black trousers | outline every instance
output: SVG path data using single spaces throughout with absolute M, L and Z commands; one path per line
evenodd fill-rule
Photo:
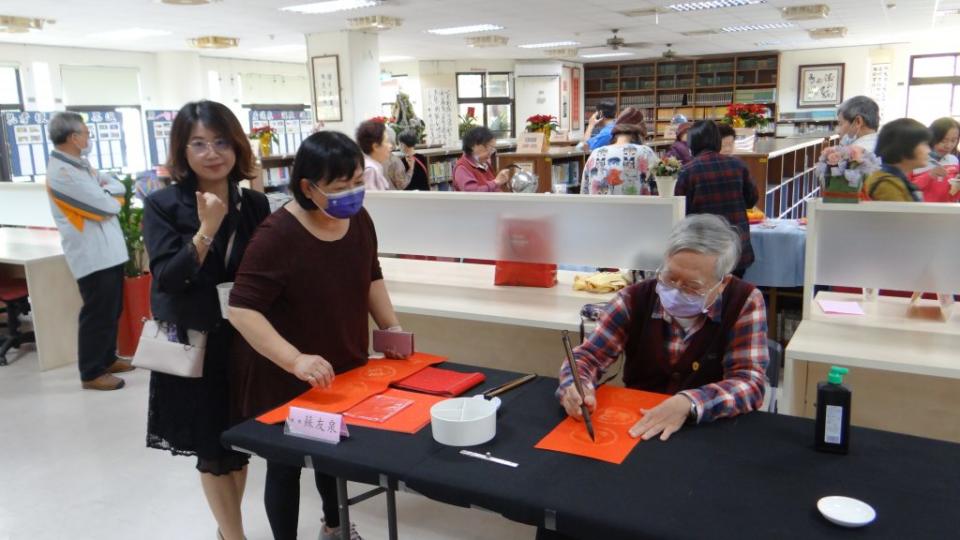
M 267 460 L 264 500 L 267 516 L 275 540 L 296 540 L 299 514 L 301 467 L 287 465 Z M 334 529 L 340 525 L 339 518 L 337 483 L 335 478 L 315 471 L 314 475 L 317 488 L 322 498 L 323 513 L 326 526 Z
M 116 359 L 116 348 L 119 320 L 123 305 L 123 264 L 95 272 L 77 280 L 83 304 L 79 314 L 78 359 L 81 381 L 90 381 L 106 373 L 107 369 Z

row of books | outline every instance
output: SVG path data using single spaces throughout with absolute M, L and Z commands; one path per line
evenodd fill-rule
M 580 180 L 580 164 L 575 159 L 567 162 L 556 163 L 552 165 L 551 176 L 553 185 L 560 184 L 566 184 L 570 185 L 579 184 Z

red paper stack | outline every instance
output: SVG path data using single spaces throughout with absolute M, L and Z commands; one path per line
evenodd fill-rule
M 485 380 L 485 376 L 480 372 L 464 373 L 440 368 L 428 367 L 408 377 L 392 384 L 396 388 L 418 392 L 449 397 L 459 396 Z

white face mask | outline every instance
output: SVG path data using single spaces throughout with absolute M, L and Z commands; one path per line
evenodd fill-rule
M 840 146 L 847 146 L 855 142 L 859 137 L 860 132 L 860 128 L 858 128 L 855 134 L 851 134 L 847 133 L 842 136 L 840 142 Z

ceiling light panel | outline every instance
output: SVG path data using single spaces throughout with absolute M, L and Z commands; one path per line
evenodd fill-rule
M 381 0 L 332 0 L 328 1 L 289 6 L 281 8 L 281 11 L 286 11 L 307 14 L 323 14 L 349 10 L 373 7 L 380 4 Z
M 687 12 L 726 8 L 748 6 L 752 5 L 765 4 L 767 0 L 712 0 L 714 1 L 691 2 L 673 4 L 666 6 L 667 9 L 678 12 Z
M 759 31 L 783 29 L 793 28 L 795 26 L 793 23 L 785 22 L 779 22 L 777 23 L 753 24 L 723 27 L 721 30 L 728 33 L 754 31 Z
M 502 30 L 502 26 L 491 24 L 480 24 L 476 25 L 443 28 L 426 30 L 429 33 L 439 35 L 453 35 L 473 33 Z
M 540 43 L 519 45 L 518 47 L 523 48 L 531 49 L 548 48 L 556 48 L 569 47 L 579 45 L 579 42 L 573 41 L 559 41 L 555 42 Z

